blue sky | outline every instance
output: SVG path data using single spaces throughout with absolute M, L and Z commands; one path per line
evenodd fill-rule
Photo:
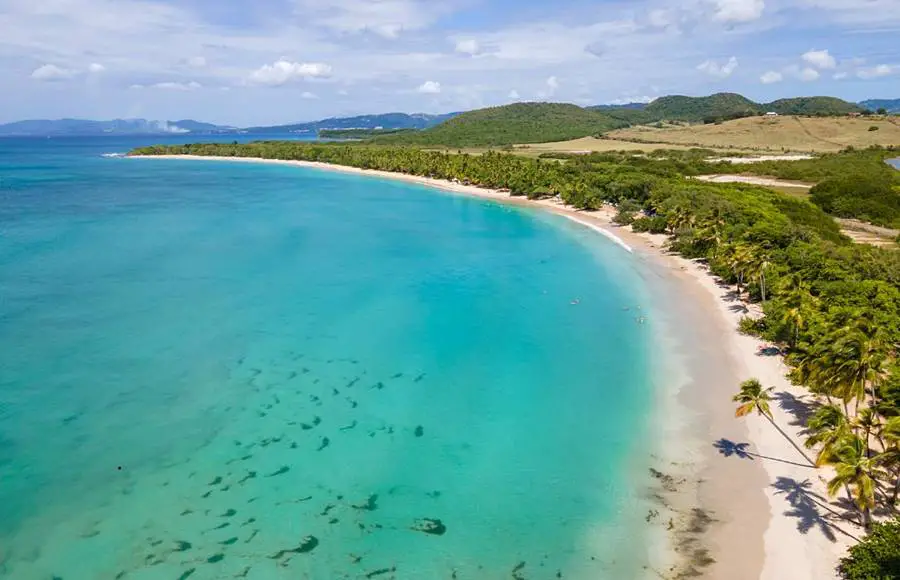
M 0 122 L 29 118 L 85 117 L 90 118 L 139 117 L 170 119 L 191 118 L 241 126 L 316 119 L 328 116 L 395 111 L 444 112 L 521 101 L 548 100 L 590 104 L 646 100 L 668 94 L 702 94 L 735 90 L 759 101 L 798 95 L 833 95 L 851 100 L 900 97 L 900 0 L 555 0 L 37 0 L 0 0 Z

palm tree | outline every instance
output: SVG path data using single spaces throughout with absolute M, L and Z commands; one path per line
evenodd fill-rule
M 823 405 L 816 410 L 807 422 L 806 430 L 809 435 L 804 444 L 809 450 L 817 445 L 821 445 L 815 464 L 819 466 L 825 465 L 839 442 L 851 435 L 848 420 L 844 413 L 835 405 Z
M 827 458 L 827 463 L 833 466 L 835 470 L 835 477 L 828 482 L 828 492 L 832 497 L 837 495 L 842 488 L 846 488 L 850 496 L 860 513 L 861 524 L 867 529 L 871 526 L 871 511 L 875 504 L 875 492 L 877 479 L 885 477 L 886 473 L 878 467 L 879 457 L 870 458 L 865 444 L 859 437 L 854 436 L 843 439 Z
M 775 387 L 764 388 L 758 379 L 752 378 L 741 383 L 739 392 L 731 399 L 739 404 L 735 412 L 735 417 L 743 417 L 754 412 L 766 418 L 793 447 L 814 467 L 815 465 L 806 455 L 804 451 L 794 442 L 792 438 L 775 423 L 770 409 L 771 393 Z
M 782 322 L 791 325 L 792 329 L 790 341 L 790 346 L 794 348 L 799 340 L 799 335 L 800 331 L 805 325 L 806 320 L 804 316 L 804 313 L 801 307 L 796 306 L 787 308 L 782 315 Z
M 891 344 L 883 327 L 871 323 L 865 318 L 856 320 L 848 326 L 837 331 L 836 338 L 830 348 L 830 365 L 836 385 L 836 392 L 848 403 L 855 400 L 858 406 L 860 401 L 864 400 L 868 393 L 871 397 L 874 405 L 878 404 L 877 387 L 885 376 L 885 366 L 888 361 Z
M 767 255 L 751 255 L 748 256 L 747 264 L 748 278 L 759 281 L 762 302 L 766 302 L 766 286 L 765 271 L 771 264 Z
M 882 456 L 882 463 L 887 465 L 890 470 L 894 473 L 893 482 L 893 488 L 889 503 L 895 506 L 900 490 L 900 417 L 893 417 L 888 419 L 884 422 L 881 434 L 885 441 L 886 445 L 886 449 Z

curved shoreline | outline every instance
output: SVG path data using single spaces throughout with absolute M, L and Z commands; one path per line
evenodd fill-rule
M 785 377 L 786 368 L 780 358 L 758 356 L 761 340 L 739 334 L 736 327 L 742 313 L 727 287 L 720 286 L 702 265 L 664 251 L 666 236 L 635 233 L 612 223 L 613 208 L 581 212 L 554 200 L 531 200 L 513 197 L 504 192 L 424 177 L 315 162 L 231 157 L 176 155 L 145 157 L 158 158 L 277 164 L 372 176 L 420 184 L 447 191 L 516 205 L 546 209 L 590 228 L 626 250 L 649 259 L 675 284 L 682 303 L 674 299 L 671 323 L 680 333 L 674 340 L 691 360 L 687 388 L 677 394 L 680 404 L 696 415 L 685 428 L 696 436 L 686 453 L 703 513 L 710 513 L 709 533 L 702 536 L 702 549 L 696 550 L 696 538 L 689 538 L 688 553 L 678 552 L 691 566 L 697 558 L 712 558 L 702 575 L 713 578 L 824 579 L 835 577 L 834 567 L 849 541 L 841 535 L 834 541 L 828 534 L 803 531 L 797 505 L 793 504 L 784 482 L 808 483 L 815 494 L 825 490 L 817 473 L 797 461 L 796 452 L 765 420 L 753 416 L 742 422 L 734 419 L 731 397 L 741 380 L 754 376 L 789 397 L 802 400 L 808 395 L 803 389 L 791 385 Z M 754 452 L 773 461 L 733 456 L 714 446 L 717 442 L 741 443 L 749 437 Z M 800 427 L 792 424 L 793 418 L 782 406 L 773 406 L 775 421 L 799 441 Z M 697 522 L 686 522 L 693 529 Z

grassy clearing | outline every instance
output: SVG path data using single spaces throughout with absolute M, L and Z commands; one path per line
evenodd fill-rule
M 771 117 L 757 116 L 725 122 L 720 124 L 668 126 L 641 126 L 617 130 L 606 134 L 607 138 L 658 146 L 661 144 L 762 152 L 836 152 L 849 146 L 863 148 L 875 145 L 900 145 L 900 122 L 889 117 L 838 117 L 812 118 L 785 116 Z
M 535 156 L 549 152 L 576 153 L 585 153 L 619 151 L 627 151 L 648 152 L 663 149 L 688 150 L 694 148 L 690 146 L 661 143 L 640 143 L 592 137 L 583 137 L 577 139 L 546 143 L 514 145 L 513 153 L 530 156 Z
M 876 226 L 854 219 L 849 219 L 835 218 L 841 227 L 841 233 L 849 237 L 858 243 L 864 243 L 888 249 L 900 249 L 896 241 L 900 235 L 900 230 Z

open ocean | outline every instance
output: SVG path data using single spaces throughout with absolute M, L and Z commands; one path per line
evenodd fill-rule
M 654 320 L 640 263 L 618 245 L 565 218 L 395 181 L 302 168 L 207 161 L 141 160 L 102 157 L 137 146 L 192 138 L 110 138 L 0 139 L 0 577 L 18 580 L 286 578 L 630 579 L 644 575 L 651 542 L 645 520 L 648 455 L 654 450 L 654 368 L 650 366 Z

